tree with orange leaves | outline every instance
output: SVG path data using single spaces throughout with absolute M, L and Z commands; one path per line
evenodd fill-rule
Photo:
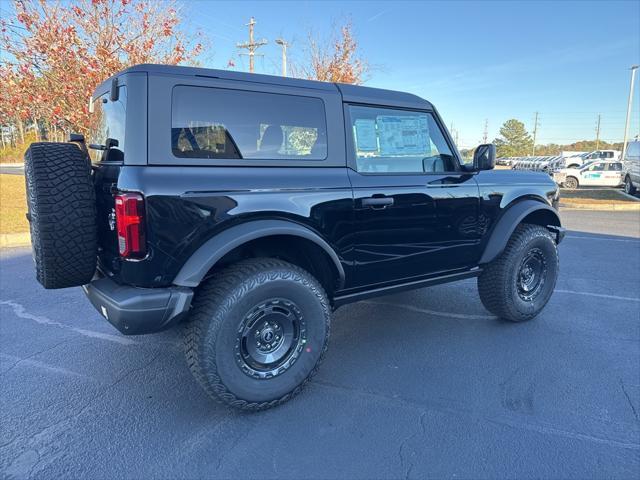
M 358 44 L 354 34 L 352 25 L 349 21 L 339 29 L 339 34 L 334 34 L 332 39 L 328 42 L 320 42 L 311 32 L 308 37 L 308 64 L 302 66 L 294 67 L 293 71 L 295 76 L 329 82 L 360 84 L 366 81 L 370 68 L 369 63 L 360 57 L 358 50 Z
M 173 1 L 159 2 L 152 0 L 77 0 L 73 3 L 38 0 L 14 0 L 15 17 L 0 20 L 0 46 L 5 52 L 0 66 L 3 84 L 0 100 L 0 117 L 3 124 L 12 119 L 13 126 L 28 119 L 40 127 L 86 133 L 89 125 L 88 99 L 97 85 L 107 77 L 129 66 L 140 63 L 154 63 L 175 64 L 192 62 L 202 51 L 202 43 L 188 36 L 181 30 L 179 10 Z

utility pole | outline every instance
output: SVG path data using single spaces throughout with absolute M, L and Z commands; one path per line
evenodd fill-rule
M 628 100 L 626 119 L 623 144 L 622 159 L 624 162 L 626 155 L 628 135 L 628 130 L 629 126 L 632 107 L 634 89 L 635 73 L 639 66 L 637 65 L 632 65 L 630 69 L 631 69 L 631 73 L 630 88 Z
M 251 17 L 249 23 L 245 25 L 249 27 L 249 41 L 247 42 L 237 44 L 237 48 L 248 49 L 248 54 L 241 53 L 241 55 L 245 55 L 249 56 L 249 72 L 252 73 L 254 72 L 254 56 L 256 55 L 255 51 L 260 47 L 269 43 L 264 39 L 258 41 L 254 41 L 254 26 L 256 23 L 253 17 Z
M 488 140 L 488 119 L 485 119 L 483 135 L 483 139 L 482 143 L 485 144 L 487 144 Z
M 534 128 L 533 135 L 533 139 L 532 156 L 535 156 L 536 139 L 537 135 L 538 122 L 538 118 L 539 112 L 535 112 Z
M 284 39 L 280 38 L 279 38 L 275 40 L 275 43 L 281 46 L 282 50 L 282 76 L 285 77 L 287 76 L 287 48 L 289 45 Z
M 599 150 L 600 132 L 601 118 L 601 114 L 598 114 L 597 120 L 596 133 L 596 150 Z

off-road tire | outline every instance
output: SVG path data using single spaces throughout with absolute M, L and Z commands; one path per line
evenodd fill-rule
M 504 251 L 498 258 L 486 265 L 478 279 L 478 289 L 481 301 L 487 310 L 500 318 L 515 322 L 527 321 L 535 317 L 546 305 L 554 290 L 559 269 L 557 246 L 551 234 L 547 228 L 538 225 L 522 224 L 516 228 Z M 542 254 L 546 267 L 544 282 L 538 295 L 530 301 L 522 300 L 518 290 L 518 277 L 520 273 L 521 264 L 529 252 L 534 249 Z
M 565 179 L 565 180 L 563 185 L 565 188 L 573 190 L 578 188 L 579 187 L 579 183 L 577 179 L 577 178 L 570 176 Z
M 25 176 L 29 225 L 37 280 L 47 289 L 63 288 L 84 285 L 91 280 L 96 270 L 97 254 L 97 236 L 95 191 L 91 175 L 91 169 L 86 157 L 76 145 L 69 143 L 43 143 L 32 143 L 25 153 Z
M 220 402 L 242 410 L 257 411 L 280 405 L 297 395 L 314 375 L 323 359 L 327 348 L 330 331 L 330 308 L 326 294 L 318 281 L 306 271 L 296 266 L 277 259 L 259 258 L 241 261 L 220 271 L 202 285 L 196 294 L 189 321 L 185 327 L 185 350 L 187 363 L 195 378 L 209 396 Z M 284 297 L 297 303 L 304 316 L 306 324 L 306 343 L 296 361 L 284 372 L 271 378 L 254 378 L 246 374 L 239 365 L 234 346 L 241 321 L 254 306 L 273 297 Z
M 624 191 L 629 195 L 634 195 L 636 192 L 636 188 L 633 184 L 630 177 L 627 175 L 625 178 L 624 187 Z

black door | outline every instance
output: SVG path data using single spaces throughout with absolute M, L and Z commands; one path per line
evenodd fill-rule
M 477 259 L 479 240 L 478 216 L 479 190 L 473 175 L 462 171 L 433 113 L 425 111 L 403 110 L 350 104 L 347 108 L 350 123 L 352 167 L 350 177 L 354 191 L 355 207 L 355 248 L 354 255 L 357 286 L 364 286 L 412 279 L 471 266 Z

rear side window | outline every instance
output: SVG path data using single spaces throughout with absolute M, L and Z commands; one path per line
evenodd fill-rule
M 112 102 L 108 93 L 103 94 L 92 101 L 93 110 L 90 115 L 89 138 L 88 143 L 100 148 L 93 148 L 89 150 L 93 162 L 98 162 L 107 158 L 108 153 L 108 160 L 122 161 L 123 157 L 125 138 L 127 91 L 125 85 L 119 86 L 118 100 Z
M 640 142 L 636 141 L 628 142 L 626 154 L 627 159 L 640 159 Z
M 327 157 L 327 141 L 324 103 L 318 98 L 202 87 L 177 86 L 172 91 L 172 150 L 175 157 L 213 159 L 269 159 L 322 160 Z
M 431 113 L 427 112 L 350 105 L 349 109 L 355 153 L 357 171 L 365 173 L 439 173 L 455 171 L 456 167 L 452 153 L 439 126 Z

